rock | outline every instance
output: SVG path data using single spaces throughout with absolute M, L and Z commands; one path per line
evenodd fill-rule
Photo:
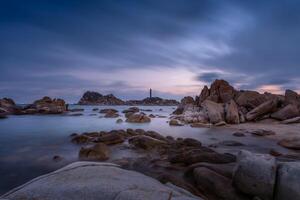
M 238 193 L 232 185 L 231 183 L 231 179 L 230 179 L 215 172 L 207 168 L 203 167 L 197 167 L 199 168 L 195 168 L 193 172 L 196 183 L 197 188 L 199 188 L 209 194 L 214 196 L 216 197 L 212 199 L 225 199 L 240 200 L 247 199 Z
M 83 113 L 71 113 L 73 114 L 69 114 L 68 116 L 83 116 Z
M 140 134 L 143 134 L 150 137 L 160 140 L 164 141 L 168 141 L 165 137 L 154 131 L 148 131 L 141 133 L 140 131 Z M 136 132 L 139 132 L 137 128 Z
M 299 183 L 300 177 L 300 162 L 289 162 L 287 163 L 283 163 L 279 164 L 278 169 L 277 175 L 277 179 L 275 191 L 275 200 L 300 199 L 300 189 L 299 191 L 300 185 L 300 181 Z
M 192 147 L 201 147 L 202 145 L 203 144 L 199 141 L 195 139 L 191 138 L 186 138 L 182 140 L 182 144 L 185 146 Z
M 82 160 L 96 160 L 103 161 L 108 159 L 109 157 L 109 151 L 107 146 L 103 143 L 98 143 L 94 145 L 94 146 L 86 148 L 84 147 L 81 148 L 79 154 L 79 158 Z
M 194 98 L 190 96 L 187 96 L 182 99 L 181 100 L 181 105 L 195 104 Z
M 122 123 L 124 121 L 120 118 L 116 120 L 116 123 Z
M 249 132 L 253 135 L 258 136 L 268 136 L 277 134 L 275 132 L 271 130 L 257 129 L 258 130 L 247 131 Z
M 102 109 L 98 112 L 103 114 L 112 113 L 118 113 L 118 110 L 112 108 L 108 108 L 106 109 Z
M 13 200 L 23 199 L 24 200 L 34 199 L 55 200 L 80 200 L 84 199 L 95 200 L 164 200 L 170 199 L 177 200 L 201 200 L 201 198 L 195 196 L 183 189 L 179 189 L 165 185 L 154 179 L 137 172 L 121 169 L 117 165 L 109 163 L 89 162 L 76 162 L 52 173 L 44 175 L 33 180 L 20 187 L 9 192 L 2 196 L 1 198 Z
M 300 115 L 300 111 L 299 111 L 297 106 L 292 104 L 288 104 L 288 105 L 277 111 L 271 114 L 271 117 L 275 119 L 281 120 L 285 120 L 296 117 Z
M 199 123 L 194 123 L 190 125 L 191 127 L 196 128 L 211 128 L 212 126 L 212 124 L 207 123 L 203 123 L 197 122 Z
M 172 119 L 169 121 L 169 125 L 172 126 L 183 126 L 183 124 L 181 124 L 178 120 L 174 119 Z
M 2 116 L 9 114 L 16 114 L 20 112 L 21 108 L 18 107 L 12 99 L 8 98 L 2 98 L 4 99 L 0 99 L 0 113 L 2 113 Z
M 286 90 L 285 93 L 285 103 L 286 105 L 290 104 L 295 105 L 299 108 L 300 104 L 300 95 L 299 95 L 295 92 L 291 90 Z
M 198 104 L 200 106 L 203 101 L 207 99 L 208 96 L 209 98 L 210 92 L 207 86 L 205 85 L 201 92 L 199 96 L 199 98 L 197 102 L 197 106 Z
M 240 132 L 237 132 L 233 133 L 233 136 L 240 137 L 244 137 L 246 135 L 244 133 Z
M 107 95 L 103 95 L 99 93 L 90 91 L 88 91 L 84 93 L 82 97 L 78 103 L 80 105 L 123 105 L 126 103 L 120 99 L 116 97 L 112 94 Z
M 98 111 L 100 109 L 98 108 L 93 108 L 92 111 Z
M 209 91 L 209 96 L 205 99 L 212 101 L 216 103 L 226 103 L 230 101 L 230 100 L 234 98 L 236 92 L 235 90 L 227 81 L 223 80 L 218 80 L 217 78 L 211 85 Z
M 296 123 L 300 123 L 300 116 L 298 117 L 297 117 L 289 119 L 282 121 L 283 124 L 289 124 Z
M 155 115 L 151 114 L 148 116 L 151 118 L 155 118 Z
M 184 110 L 185 105 L 184 107 L 184 105 L 180 105 L 176 108 L 175 112 L 174 110 L 172 114 L 176 115 L 180 115 L 183 114 Z
M 269 200 L 273 199 L 273 193 L 275 184 L 276 172 L 276 162 L 275 158 L 267 154 L 254 154 L 248 151 L 242 150 L 238 155 L 237 160 L 237 164 L 234 172 L 233 179 L 233 183 L 236 188 L 242 192 L 249 195 L 256 196 L 262 199 Z
M 283 139 L 278 142 L 279 145 L 284 147 L 287 148 L 291 149 L 300 150 L 300 137 L 296 137 L 292 138 L 289 138 Z
M 52 99 L 49 97 L 43 97 L 42 99 L 38 100 L 37 100 L 32 104 L 31 104 L 25 108 L 24 109 L 23 114 L 33 114 L 37 113 L 42 114 L 59 114 L 63 113 L 67 111 L 67 106 L 64 100 L 60 99 Z
M 115 118 L 119 117 L 119 114 L 114 112 L 108 112 L 103 116 L 106 118 Z
M 126 120 L 126 122 L 133 123 L 147 123 L 151 122 L 151 120 L 147 115 L 141 114 L 135 113 L 137 114 L 133 114 L 129 116 L 128 117 Z
M 146 150 L 150 150 L 154 148 L 161 147 L 167 144 L 165 141 L 160 140 L 147 136 L 141 135 L 137 135 L 139 136 L 134 136 L 130 138 L 129 139 L 129 143 L 135 147 L 137 148 L 141 148 Z
M 118 132 L 112 131 L 96 138 L 94 141 L 95 142 L 100 143 L 98 142 L 103 143 L 107 145 L 111 145 L 121 143 L 123 143 L 125 139 L 123 138 L 125 137 Z
M 72 142 L 78 144 L 84 144 L 90 142 L 91 138 L 85 135 L 77 135 L 73 137 L 71 141 Z
M 122 113 L 126 113 L 124 114 L 129 113 L 136 113 L 140 111 L 141 110 L 137 107 L 130 107 L 127 109 L 122 111 Z
M 266 114 L 271 113 L 277 110 L 278 100 L 276 99 L 272 99 L 274 100 L 269 100 L 255 108 L 246 114 L 246 119 L 249 121 L 251 121 L 259 118 Z
M 253 109 L 266 102 L 268 99 L 266 96 L 255 91 L 239 91 L 235 99 L 236 103 L 240 106 L 246 108 L 248 111 Z
M 222 121 L 219 122 L 213 125 L 218 126 L 223 126 L 227 125 L 226 122 Z
M 203 109 L 206 113 L 210 122 L 214 124 L 220 122 L 220 121 L 224 121 L 224 111 L 223 104 L 219 104 L 212 101 L 206 100 L 202 103 L 202 105 Z
M 240 122 L 239 115 L 239 111 L 237 105 L 234 100 L 230 100 L 229 102 L 225 104 L 225 121 L 230 124 L 239 124 Z

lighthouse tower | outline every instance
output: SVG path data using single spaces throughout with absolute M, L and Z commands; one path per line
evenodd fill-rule
M 149 97 L 152 98 L 152 89 L 150 87 L 150 93 L 149 91 L 150 95 Z

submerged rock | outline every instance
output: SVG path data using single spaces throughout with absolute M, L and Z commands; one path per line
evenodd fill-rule
M 253 135 L 256 136 L 266 136 L 275 135 L 276 133 L 274 131 L 270 130 L 260 129 L 256 129 L 258 130 L 247 131 L 249 132 Z
M 109 157 L 109 151 L 107 146 L 103 143 L 98 143 L 91 147 L 82 147 L 80 150 L 79 154 L 79 158 L 82 160 L 96 160 L 103 161 L 108 159 Z
M 82 97 L 78 103 L 78 104 L 83 105 L 124 105 L 124 101 L 116 97 L 112 94 L 107 95 L 103 95 L 97 92 L 88 91 L 84 93 Z
M 116 123 L 122 123 L 124 121 L 120 118 L 116 120 Z
M 144 149 L 149 150 L 153 148 L 160 147 L 161 147 L 166 144 L 167 144 L 166 142 L 158 139 L 153 138 L 149 136 L 141 135 L 137 135 L 139 136 L 134 136 L 130 138 L 129 139 L 129 143 L 135 147 Z
M 139 113 L 135 113 L 137 114 L 133 114 L 129 115 L 127 119 L 126 118 L 126 122 L 133 123 L 147 123 L 151 122 L 151 117 L 150 119 L 147 115 Z
M 174 119 L 172 119 L 169 121 L 169 125 L 172 126 L 183 126 L 183 124 L 181 124 L 178 120 Z

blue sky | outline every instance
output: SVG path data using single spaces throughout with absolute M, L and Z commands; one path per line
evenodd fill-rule
M 251 89 L 281 93 L 287 88 L 300 91 L 300 1 L 294 0 L 279 1 L 269 0 L 237 1 L 205 0 L 100 0 L 96 1 L 62 0 L 1 0 L 0 8 L 0 97 L 12 97 L 18 102 L 30 102 L 45 95 L 63 98 L 70 102 L 76 102 L 85 90 L 94 90 L 105 94 L 110 93 L 125 99 L 139 99 L 147 96 L 149 87 L 153 88 L 155 95 L 165 97 L 178 99 L 186 95 L 197 95 L 202 87 L 217 78 L 222 78 L 229 81 L 238 89 Z

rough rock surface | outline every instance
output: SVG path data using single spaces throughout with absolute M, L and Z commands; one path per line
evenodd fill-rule
M 183 124 L 181 124 L 178 120 L 174 119 L 172 119 L 169 121 L 169 125 L 172 126 L 183 126 Z
M 99 93 L 90 91 L 88 91 L 84 93 L 82 97 L 78 103 L 78 104 L 83 105 L 124 105 L 124 101 L 116 97 L 112 94 L 107 95 L 103 95 Z
M 150 119 L 147 115 L 140 113 L 137 113 L 129 115 L 127 119 L 126 118 L 126 122 L 133 123 L 147 123 L 151 122 L 151 117 Z
M 278 169 L 277 175 L 277 179 L 275 193 L 275 200 L 300 199 L 300 162 L 291 162 L 287 163 L 283 163 L 279 164 Z
M 281 109 L 271 114 L 271 117 L 275 119 L 281 120 L 285 120 L 299 116 L 300 116 L 300 112 L 297 106 L 293 104 L 289 104 L 287 105 Z
M 239 124 L 240 122 L 239 115 L 239 111 L 237 105 L 234 100 L 230 100 L 229 102 L 225 104 L 225 119 L 227 123 L 232 124 Z
M 255 91 L 243 91 L 239 92 L 235 99 L 236 103 L 240 106 L 245 107 L 248 111 L 253 109 L 260 105 L 268 100 L 266 96 Z
M 129 143 L 134 146 L 138 148 L 147 149 L 149 149 L 148 150 L 153 148 L 160 147 L 166 144 L 166 142 L 161 140 L 150 137 L 150 136 L 139 135 L 137 136 L 132 137 L 129 139 Z
M 293 118 L 282 121 L 283 124 L 289 124 L 296 123 L 300 123 L 300 117 L 297 117 Z
M 109 157 L 109 151 L 107 146 L 103 143 L 98 143 L 91 147 L 82 147 L 80 150 L 79 154 L 79 158 L 83 160 L 94 160 L 103 161 L 108 159 Z
M 278 100 L 276 99 L 271 99 L 273 100 L 269 100 L 255 108 L 249 112 L 248 112 L 246 116 L 247 120 L 251 121 L 259 118 L 266 114 L 271 113 L 277 110 Z
M 276 173 L 276 162 L 275 158 L 269 155 L 265 154 L 253 154 L 247 151 L 243 150 L 238 154 L 237 160 L 237 164 L 234 172 L 233 179 L 233 183 L 235 187 L 244 193 L 250 195 L 257 196 L 262 199 L 269 200 L 273 199 L 273 192 L 275 183 Z
M 2 98 L 4 99 L 0 99 L 0 113 L 7 114 L 12 114 L 21 109 L 19 108 L 18 108 L 13 100 L 9 98 Z
M 280 145 L 286 148 L 298 150 L 300 150 L 300 137 L 295 137 L 293 138 L 289 138 L 280 140 L 278 143 Z
M 49 174 L 36 178 L 25 184 L 5 194 L 0 198 L 12 200 L 30 200 L 34 199 L 53 200 L 80 200 L 84 199 L 95 200 L 138 200 L 142 199 L 147 200 L 201 200 L 200 198 L 195 196 L 183 189 L 169 186 L 165 185 L 154 179 L 137 172 L 120 169 L 116 164 L 93 162 L 76 162 Z
M 224 111 L 223 104 L 219 104 L 209 100 L 205 100 L 202 104 L 203 109 L 206 113 L 210 122 L 214 124 L 220 122 L 220 121 L 224 121 Z

